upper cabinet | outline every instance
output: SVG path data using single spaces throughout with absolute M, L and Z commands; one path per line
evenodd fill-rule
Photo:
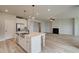
M 18 18 L 16 18 L 16 23 L 23 23 L 26 27 L 27 25 L 27 20 Z
M 26 31 L 25 28 L 27 28 L 27 20 L 25 19 L 16 18 L 16 31 Z

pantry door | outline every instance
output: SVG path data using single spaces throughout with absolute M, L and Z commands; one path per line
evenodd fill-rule
M 16 24 L 15 20 L 5 20 L 5 34 L 8 35 L 13 35 L 11 36 L 15 35 L 16 31 Z

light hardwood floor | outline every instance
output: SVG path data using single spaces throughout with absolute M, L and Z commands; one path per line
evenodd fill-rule
M 24 52 L 16 43 L 15 39 L 11 39 L 4 41 L 0 41 L 0 53 L 24 53 Z
M 46 45 L 43 49 L 41 53 L 79 53 L 79 37 L 76 37 L 68 35 L 62 35 L 50 34 L 46 34 Z M 1 41 L 0 42 L 0 53 L 24 53 L 24 51 L 16 44 L 16 40 L 14 39 L 9 39 L 11 40 Z
M 43 50 L 42 52 L 47 53 L 79 53 L 79 37 L 75 37 L 70 35 L 61 35 L 51 34 L 47 34 L 46 37 L 46 45 Z

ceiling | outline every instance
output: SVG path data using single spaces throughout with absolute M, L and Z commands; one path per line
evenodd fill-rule
M 6 8 L 8 11 L 8 12 L 6 13 L 11 14 L 18 16 L 27 17 L 27 18 L 31 16 L 35 16 L 37 19 L 44 20 L 48 20 L 50 16 L 57 18 L 58 17 L 65 12 L 69 10 L 73 7 L 75 6 L 71 5 L 38 5 L 37 7 L 37 4 L 34 8 L 30 5 L 0 5 L 0 11 L 3 11 L 3 13 Z M 24 10 L 26 10 L 25 14 L 24 11 Z

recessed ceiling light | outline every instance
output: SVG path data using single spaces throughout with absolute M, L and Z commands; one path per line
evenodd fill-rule
M 49 20 L 52 21 L 54 20 Z
M 29 18 L 31 17 L 30 15 Z
M 35 19 L 35 17 L 32 17 L 32 19 Z
M 48 9 L 48 11 L 51 11 L 51 9 Z
M 8 9 L 5 9 L 5 12 L 8 12 Z
M 36 15 L 38 16 L 39 14 L 37 11 Z

